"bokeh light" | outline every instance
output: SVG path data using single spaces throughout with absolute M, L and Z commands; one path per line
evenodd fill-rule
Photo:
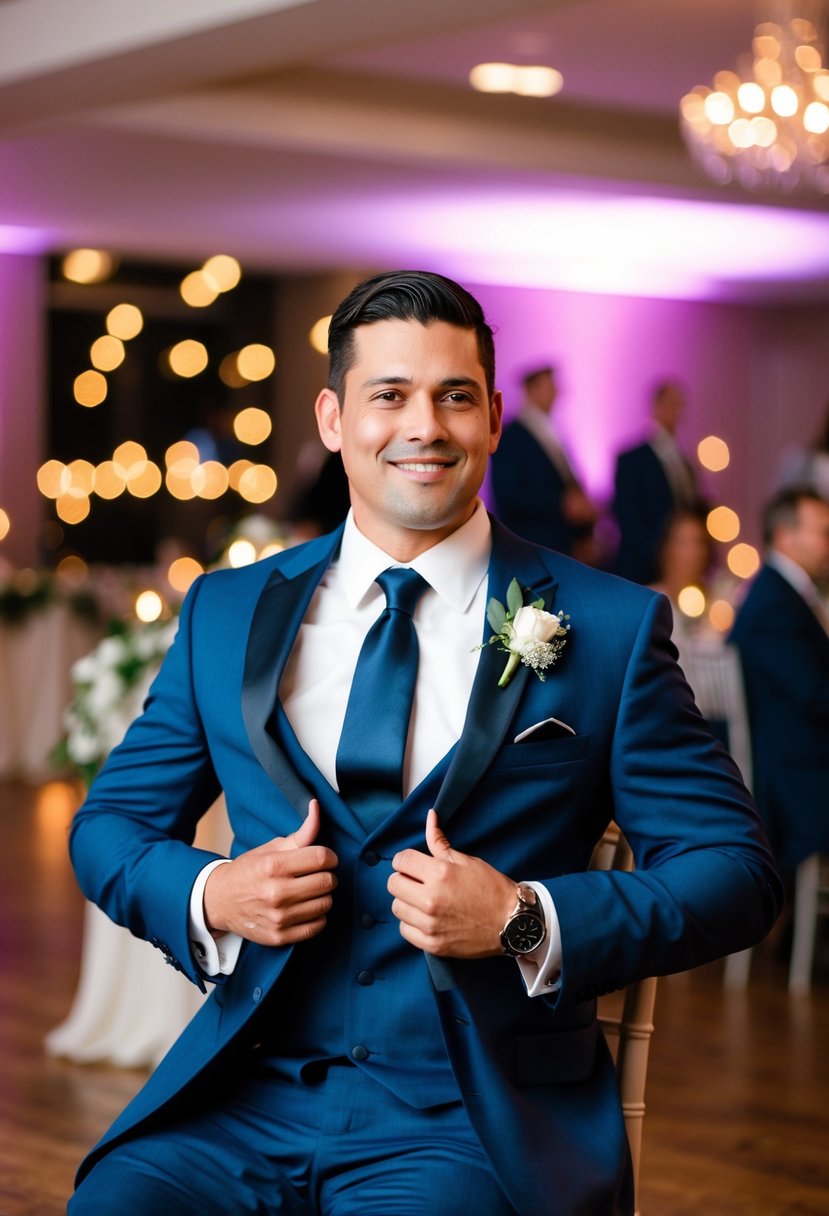
M 711 625 L 717 632 L 724 633 L 729 631 L 734 621 L 735 613 L 733 606 L 725 599 L 717 599 L 712 602 L 709 609 L 708 618 Z
M 214 286 L 217 292 L 228 292 L 237 286 L 241 279 L 241 268 L 239 262 L 232 255 L 218 254 L 207 259 L 203 265 L 202 272 L 205 279 Z
M 71 476 L 63 462 L 53 459 L 44 463 L 38 470 L 36 476 L 37 485 L 41 494 L 48 498 L 57 499 L 62 493 L 66 493 L 71 483 Z
M 202 566 L 196 559 L 183 555 L 172 562 L 167 573 L 167 579 L 173 589 L 181 594 L 186 594 L 192 584 L 204 571 Z
M 236 355 L 236 362 L 239 374 L 249 381 L 261 381 L 271 375 L 274 370 L 276 362 L 275 354 L 269 346 L 259 343 L 247 344 Z
M 125 491 L 127 483 L 126 478 L 113 461 L 103 461 L 96 467 L 95 476 L 95 493 L 100 497 L 106 500 L 111 500 L 117 497 Z
M 4 540 L 9 533 L 11 525 L 10 519 L 8 514 L 4 509 L 0 508 L 0 541 Z
M 272 423 L 269 414 L 264 410 L 254 407 L 249 407 L 240 411 L 235 417 L 233 423 L 233 429 L 236 436 L 239 441 L 248 445 L 258 445 L 265 441 L 272 432 Z
M 64 256 L 61 266 L 62 274 L 67 280 L 80 284 L 91 284 L 103 282 L 112 275 L 116 267 L 116 260 L 111 254 L 105 251 L 87 248 L 79 248 L 69 252 Z
M 166 352 L 166 360 L 173 373 L 182 378 L 192 378 L 204 371 L 208 364 L 208 353 L 204 344 L 194 339 L 185 339 L 177 343 Z
M 244 471 L 239 479 L 238 492 L 242 498 L 251 503 L 259 503 L 267 501 L 276 493 L 277 485 L 277 477 L 275 471 L 267 465 L 261 464 L 255 464 Z
M 677 598 L 678 607 L 684 615 L 693 618 L 701 617 L 705 610 L 706 603 L 704 594 L 698 586 L 690 585 L 681 589 Z
M 127 478 L 127 489 L 132 496 L 138 498 L 148 498 L 158 492 L 162 483 L 162 474 L 158 466 L 153 461 L 146 461 L 141 471 Z
M 80 524 L 89 514 L 90 510 L 89 498 L 75 495 L 71 491 L 59 496 L 56 501 L 56 513 L 63 522 L 72 525 Z
M 736 539 L 740 531 L 740 522 L 739 517 L 735 511 L 729 507 L 721 505 L 712 509 L 708 514 L 706 524 L 709 533 L 715 540 L 726 543 Z
M 126 354 L 123 342 L 117 337 L 108 334 L 100 337 L 94 341 L 90 349 L 90 360 L 94 368 L 103 372 L 115 370 L 123 361 Z
M 179 291 L 182 298 L 189 306 L 196 308 L 207 307 L 215 301 L 219 293 L 213 281 L 207 278 L 201 269 L 187 274 L 180 284 Z
M 727 555 L 727 564 L 730 571 L 737 577 L 744 579 L 752 578 L 760 567 L 760 556 L 756 548 L 746 543 L 738 543 L 731 548 Z
M 246 386 L 250 383 L 239 371 L 237 363 L 237 352 L 233 352 L 222 359 L 219 366 L 218 373 L 220 380 L 228 387 L 234 389 L 242 388 Z
M 107 333 L 124 341 L 130 340 L 138 335 L 143 328 L 143 315 L 138 307 L 129 303 L 120 303 L 110 310 L 106 318 L 106 327 Z
M 160 618 L 164 607 L 163 602 L 159 594 L 153 590 L 145 590 L 137 596 L 134 607 L 136 618 L 145 623 L 150 623 Z
M 93 492 L 95 480 L 95 468 L 89 461 L 78 459 L 71 462 L 66 466 L 69 482 L 66 492 L 75 497 L 87 497 Z
M 228 550 L 228 560 L 231 566 L 237 568 L 251 564 L 256 561 L 256 549 L 252 542 L 245 539 L 241 538 L 232 542 Z
M 95 370 L 87 370 L 77 376 L 74 381 L 73 389 L 74 397 L 77 403 L 87 408 L 93 408 L 100 404 L 106 399 L 108 386 L 105 376 Z
M 197 496 L 207 500 L 217 499 L 227 491 L 229 484 L 229 477 L 227 469 L 218 461 L 205 461 L 194 469 L 191 475 L 191 481 Z
M 727 443 L 719 437 L 714 435 L 709 435 L 700 441 L 697 448 L 697 454 L 700 464 L 709 471 L 716 472 L 724 470 L 730 464 L 730 453 Z
M 133 478 L 140 476 L 145 470 L 148 458 L 146 450 L 141 444 L 134 441 L 125 441 L 116 448 L 113 454 L 113 463 L 117 472 L 128 482 Z
M 469 82 L 475 90 L 487 93 L 513 93 L 525 96 L 546 97 L 552 96 L 560 92 L 563 86 L 563 76 L 557 69 L 544 65 L 520 65 L 504 62 L 488 62 L 475 65 L 469 72 Z
M 82 583 L 89 574 L 89 567 L 82 557 L 76 554 L 70 554 L 61 558 L 56 565 L 56 572 L 59 577 L 73 583 Z
M 310 330 L 308 335 L 310 344 L 312 348 L 321 354 L 327 355 L 328 351 L 328 333 L 332 315 L 327 315 L 317 320 Z

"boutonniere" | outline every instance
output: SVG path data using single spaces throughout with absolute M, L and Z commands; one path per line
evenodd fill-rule
M 489 601 L 487 608 L 487 620 L 493 630 L 493 635 L 486 644 L 495 644 L 509 656 L 503 672 L 498 682 L 499 687 L 506 687 L 520 662 L 532 669 L 540 680 L 546 680 L 546 670 L 557 661 L 566 643 L 570 628 L 569 617 L 561 611 L 555 614 L 544 611 L 544 600 L 540 598 L 529 605 L 524 605 L 522 590 L 517 580 L 513 579 L 508 587 L 506 607 L 493 597 Z

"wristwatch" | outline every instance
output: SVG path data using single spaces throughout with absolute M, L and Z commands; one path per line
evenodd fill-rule
M 511 956 L 521 956 L 530 953 L 543 943 L 547 935 L 547 931 L 543 909 L 535 890 L 531 886 L 522 883 L 516 886 L 517 905 L 508 918 L 500 935 L 500 941 L 505 954 Z

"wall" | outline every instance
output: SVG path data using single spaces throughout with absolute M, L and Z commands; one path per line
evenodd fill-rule
M 45 274 L 42 260 L 37 256 L 0 253 L 0 505 L 10 517 L 11 527 L 6 539 L 0 542 L 0 565 L 3 559 L 17 567 L 31 566 L 37 562 L 39 533 L 42 516 L 42 501 L 36 487 L 35 475 L 40 459 L 44 405 L 45 331 Z

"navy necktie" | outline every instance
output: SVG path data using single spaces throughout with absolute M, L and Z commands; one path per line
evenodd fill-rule
M 415 571 L 408 568 L 390 568 L 375 579 L 386 595 L 386 607 L 366 636 L 356 666 L 337 753 L 336 768 L 340 793 L 369 831 L 402 802 L 403 762 L 418 665 L 418 643 L 412 616 L 418 601 L 429 584 Z

